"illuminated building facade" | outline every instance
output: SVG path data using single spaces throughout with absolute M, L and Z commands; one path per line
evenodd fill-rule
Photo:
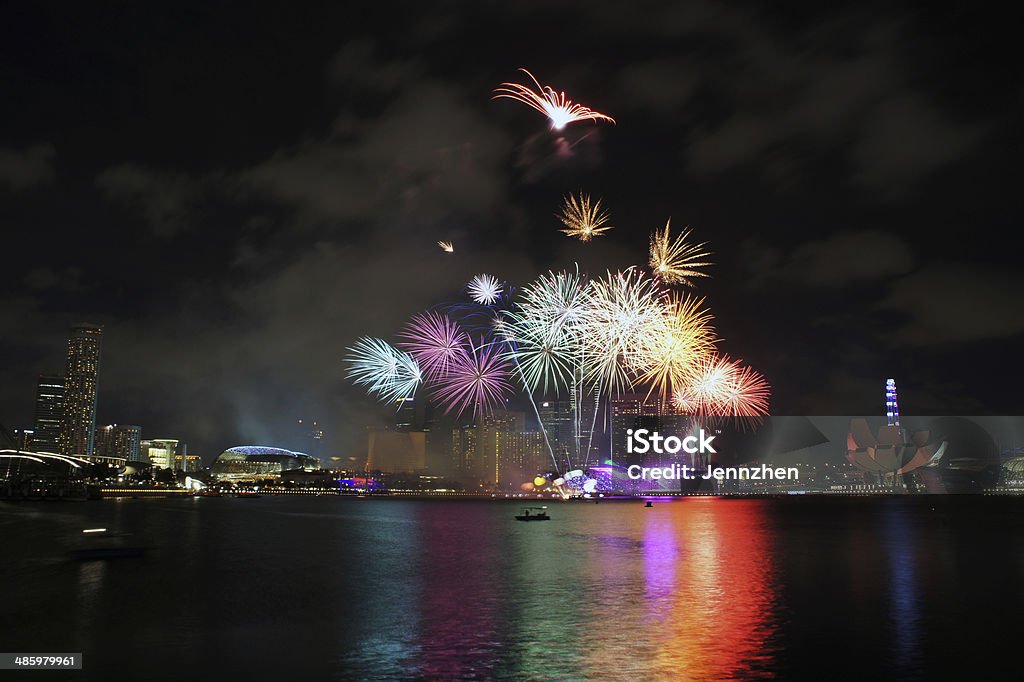
M 564 462 L 568 453 L 576 454 L 576 432 L 573 403 L 571 400 L 544 400 L 537 405 L 541 423 L 547 435 L 551 448 L 559 462 Z
M 61 449 L 61 442 L 63 426 L 65 391 L 64 377 L 52 375 L 40 375 L 38 379 L 35 409 L 35 420 L 32 447 L 37 451 L 42 452 L 59 453 Z
M 186 473 L 195 473 L 202 470 L 202 461 L 200 456 L 196 455 L 188 455 L 187 450 L 174 456 L 174 470 L 178 471 L 182 471 Z
M 141 436 L 141 427 L 136 425 L 109 424 L 97 428 L 94 449 L 94 456 L 123 459 L 127 461 L 136 461 L 140 458 Z
M 525 424 L 525 413 L 516 411 L 505 411 L 482 416 L 478 423 L 479 441 L 477 445 L 477 456 L 472 472 L 475 478 L 488 484 L 499 484 L 502 480 L 502 471 L 503 463 L 509 462 L 514 453 L 513 436 L 523 434 Z
M 221 453 L 212 464 L 211 471 L 214 479 L 239 482 L 269 479 L 280 479 L 282 472 L 295 470 L 314 471 L 320 469 L 320 460 L 304 453 L 296 452 L 284 449 L 264 446 L 235 446 Z
M 452 468 L 456 475 L 464 477 L 468 475 L 473 471 L 477 461 L 478 435 L 476 424 L 464 424 L 456 427 L 452 430 L 452 444 L 451 448 L 452 462 Z
M 62 428 L 61 453 L 68 455 L 92 456 L 94 451 L 98 376 L 99 372 L 102 335 L 102 326 L 82 323 L 74 325 L 67 346 L 67 361 L 65 377 L 64 411 Z
M 140 459 L 144 462 L 147 462 L 158 468 L 168 469 L 173 467 L 174 459 L 177 454 L 179 441 L 175 439 L 152 439 L 141 441 L 140 449 L 141 453 Z

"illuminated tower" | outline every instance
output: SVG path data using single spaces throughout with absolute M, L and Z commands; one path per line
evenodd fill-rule
M 39 375 L 35 411 L 35 421 L 32 448 L 38 452 L 59 453 L 61 449 L 62 426 L 64 411 L 64 397 L 65 389 L 63 377 L 51 375 Z
M 886 382 L 886 404 L 887 426 L 900 426 L 895 380 L 890 378 Z
M 72 332 L 67 345 L 67 363 L 65 376 L 64 417 L 62 429 L 61 450 L 63 454 L 85 456 L 92 456 L 94 447 L 97 397 L 97 384 L 100 361 L 102 326 L 81 323 L 72 326 Z

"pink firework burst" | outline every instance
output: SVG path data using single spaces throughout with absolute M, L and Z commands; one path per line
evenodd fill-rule
M 570 123 L 581 120 L 604 120 L 615 124 L 613 118 L 567 99 L 564 92 L 559 92 L 550 86 L 542 86 L 536 78 L 526 69 L 520 68 L 533 82 L 535 89 L 523 84 L 507 82 L 495 89 L 493 98 L 509 98 L 525 103 L 546 116 L 549 120 L 553 129 L 560 130 Z
M 471 347 L 465 355 L 451 364 L 447 373 L 437 380 L 433 395 L 442 405 L 447 413 L 454 412 L 459 416 L 470 410 L 474 420 L 478 413 L 488 413 L 512 395 L 513 391 L 509 378 L 511 364 L 506 360 L 501 352 L 498 344 L 484 344 L 481 339 L 481 346 Z
M 740 361 L 729 360 L 728 356 L 713 356 L 704 362 L 691 384 L 677 389 L 673 401 L 676 407 L 701 415 L 723 417 L 762 417 L 768 414 L 770 387 L 762 375 L 749 367 L 742 367 Z
M 399 346 L 407 350 L 418 363 L 425 377 L 432 380 L 445 376 L 453 365 L 464 362 L 467 358 L 468 335 L 457 322 L 446 315 L 433 311 L 428 311 L 414 316 L 399 335 L 403 340 L 398 342 Z

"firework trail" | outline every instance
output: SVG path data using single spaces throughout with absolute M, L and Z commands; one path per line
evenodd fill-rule
M 590 196 L 580 193 L 578 197 L 570 194 L 565 197 L 562 212 L 558 219 L 568 228 L 560 230 L 567 236 L 579 238 L 583 243 L 613 228 L 607 224 L 610 218 L 607 210 L 602 210 L 600 197 L 593 204 Z
M 469 343 L 469 337 L 459 324 L 446 315 L 433 311 L 429 311 L 414 316 L 399 335 L 402 340 L 397 344 L 409 352 L 422 369 L 423 376 L 429 380 L 434 380 L 446 374 L 452 364 L 464 361 Z
M 452 242 L 448 241 L 442 241 L 437 242 L 438 246 L 447 253 L 454 253 L 454 246 Z
M 610 116 L 594 111 L 587 107 L 573 102 L 567 99 L 564 92 L 557 92 L 550 86 L 542 86 L 528 70 L 520 68 L 532 81 L 535 89 L 523 84 L 507 82 L 495 89 L 492 99 L 507 98 L 519 101 L 537 110 L 548 118 L 553 129 L 560 130 L 570 123 L 582 120 L 605 120 L 611 123 L 616 123 Z
M 473 301 L 481 305 L 489 306 L 493 305 L 499 301 L 504 288 L 495 277 L 488 274 L 479 274 L 474 276 L 467 286 L 467 291 Z
M 713 264 L 709 261 L 701 260 L 711 256 L 710 252 L 703 250 L 707 243 L 693 244 L 687 241 L 690 234 L 690 229 L 684 230 L 682 234 L 674 240 L 670 236 L 670 219 L 662 231 L 655 230 L 650 239 L 650 257 L 649 262 L 653 275 L 667 284 L 681 284 L 693 287 L 692 278 L 708 276 L 700 269 Z
M 372 337 L 361 337 L 349 349 L 345 359 L 349 364 L 347 375 L 357 385 L 366 386 L 368 393 L 375 394 L 384 402 L 395 402 L 403 398 L 411 398 L 422 381 L 422 373 L 415 359 L 408 354 L 395 348 L 384 340 Z

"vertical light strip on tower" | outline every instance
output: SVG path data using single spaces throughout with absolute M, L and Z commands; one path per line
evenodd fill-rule
M 894 378 L 886 379 L 886 406 L 887 422 L 889 426 L 899 426 L 899 413 L 897 399 L 897 392 Z

